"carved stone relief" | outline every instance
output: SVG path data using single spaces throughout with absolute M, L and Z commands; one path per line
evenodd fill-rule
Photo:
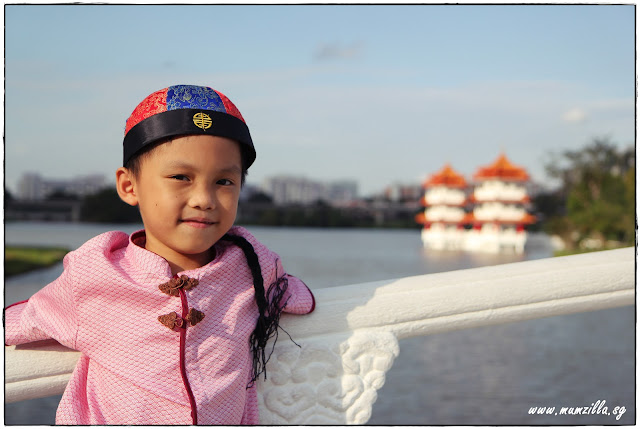
M 377 397 L 377 391 L 384 383 L 386 373 L 399 353 L 398 341 L 393 333 L 376 330 L 357 330 L 352 332 L 311 338 L 300 342 L 300 348 L 286 338 L 280 338 L 267 367 L 268 379 L 257 384 L 261 424 L 294 424 L 298 425 L 313 424 L 364 424 L 369 420 L 373 403 Z

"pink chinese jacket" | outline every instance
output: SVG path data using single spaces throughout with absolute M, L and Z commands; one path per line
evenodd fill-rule
M 173 425 L 208 424 L 258 424 L 258 409 L 255 388 L 246 389 L 252 374 L 252 358 L 248 342 L 258 316 L 252 277 L 243 252 L 239 247 L 227 242 L 216 243 L 216 258 L 201 268 L 178 273 L 184 281 L 171 291 L 166 285 L 176 286 L 168 263 L 161 257 L 144 249 L 145 231 L 139 231 L 129 236 L 122 232 L 110 232 L 97 236 L 66 256 L 62 276 L 26 300 L 5 309 L 5 344 L 12 345 L 53 338 L 62 344 L 82 353 L 57 410 L 56 424 L 152 424 Z M 285 273 L 277 255 L 261 244 L 243 228 L 235 227 L 228 233 L 243 236 L 253 245 L 261 266 L 265 289 L 282 275 L 288 277 L 285 312 L 304 314 L 313 311 L 315 304 L 312 294 L 302 281 Z

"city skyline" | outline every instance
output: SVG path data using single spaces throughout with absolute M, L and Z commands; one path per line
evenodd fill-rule
M 338 179 L 356 180 L 363 195 L 375 193 L 392 183 L 419 183 L 447 163 L 466 177 L 504 152 L 514 163 L 528 168 L 534 182 L 545 184 L 544 163 L 549 153 L 578 149 L 597 137 L 607 136 L 622 148 L 635 144 L 635 7 L 631 5 L 403 5 L 227 6 L 5 5 L 5 185 L 14 192 L 20 175 L 31 170 L 48 177 L 78 176 L 98 173 L 110 178 L 120 165 L 123 122 L 139 101 L 153 91 L 177 83 L 207 84 L 225 93 L 237 104 L 250 127 L 259 157 L 249 172 L 248 184 L 283 173 L 326 181 Z
M 275 202 L 286 203 L 288 198 L 286 195 L 292 188 L 297 196 L 293 198 L 297 203 L 302 201 L 309 203 L 321 199 L 332 201 L 358 199 L 374 197 L 401 192 L 401 189 L 407 189 L 411 188 L 422 189 L 429 179 L 440 172 L 433 171 L 426 174 L 423 181 L 403 182 L 396 181 L 388 183 L 371 193 L 365 194 L 359 191 L 360 185 L 357 180 L 352 180 L 337 178 L 330 180 L 322 180 L 304 175 L 294 175 L 286 173 L 281 173 L 266 177 L 260 182 L 247 181 L 243 190 L 246 196 L 257 191 L 265 193 L 273 198 Z M 92 174 L 68 177 L 47 177 L 34 172 L 25 172 L 19 177 L 16 190 L 10 190 L 13 196 L 19 199 L 46 199 L 50 193 L 59 192 L 81 196 L 89 195 L 85 190 L 100 190 L 114 186 L 109 177 L 99 174 Z M 467 187 L 471 188 L 475 181 L 472 175 L 462 175 L 468 182 Z M 529 180 L 528 184 L 533 189 L 544 190 L 539 189 L 540 185 Z M 477 166 L 475 173 L 488 166 L 489 163 Z M 276 190 L 286 183 L 289 191 Z M 515 165 L 517 167 L 527 171 L 526 167 Z M 418 200 L 422 194 L 414 198 Z

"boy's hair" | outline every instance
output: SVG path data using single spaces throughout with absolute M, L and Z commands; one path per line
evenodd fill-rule
M 162 139 L 148 145 L 128 159 L 124 166 L 134 177 L 138 178 L 141 171 L 141 164 L 144 158 L 148 156 L 154 149 L 162 144 L 172 141 L 174 137 L 170 138 Z M 241 161 L 241 186 L 244 186 L 247 173 L 248 175 L 247 157 L 246 153 L 242 149 L 242 145 L 240 145 Z
M 288 281 L 284 273 L 279 277 L 280 273 L 276 273 L 276 280 L 265 289 L 264 282 L 257 254 L 251 243 L 244 237 L 225 233 L 221 240 L 233 243 L 243 251 L 253 279 L 254 284 L 255 298 L 259 313 L 255 328 L 250 337 L 249 342 L 253 358 L 252 378 L 247 385 L 247 389 L 253 387 L 262 373 L 266 381 L 266 365 L 270 358 L 278 338 L 279 320 L 287 301 L 283 299 L 288 288 Z M 274 337 L 272 348 L 268 355 L 266 351 L 268 341 Z M 291 339 L 299 348 L 300 346 Z
M 256 154 L 248 128 L 239 110 L 224 94 L 207 87 L 191 85 L 175 85 L 152 93 L 140 102 L 126 121 L 123 145 L 123 166 L 128 167 L 130 160 L 160 144 L 178 136 L 193 135 L 211 135 L 229 138 L 239 143 L 242 156 L 242 169 L 244 174 L 254 161 Z M 134 172 L 139 173 L 139 166 L 134 160 L 133 167 Z

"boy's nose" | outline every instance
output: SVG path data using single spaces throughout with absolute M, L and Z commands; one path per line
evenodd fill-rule
M 214 208 L 216 204 L 215 199 L 215 192 L 207 186 L 201 186 L 193 190 L 195 191 L 190 195 L 189 205 L 194 208 L 198 208 L 202 210 L 210 210 Z

